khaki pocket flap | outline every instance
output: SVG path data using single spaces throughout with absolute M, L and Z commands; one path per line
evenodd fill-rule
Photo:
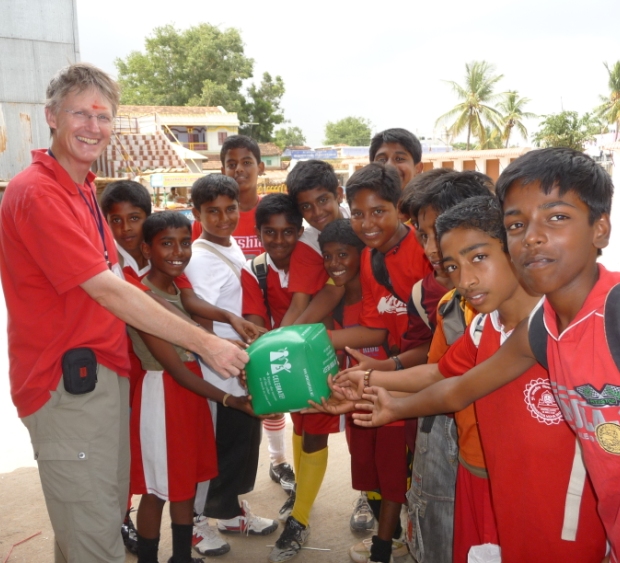
M 67 440 L 52 442 L 43 442 L 34 445 L 35 460 L 40 461 L 83 461 L 88 459 L 89 451 L 89 442 Z

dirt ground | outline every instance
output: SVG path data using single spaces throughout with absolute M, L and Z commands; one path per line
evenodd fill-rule
M 44 501 L 36 468 L 21 468 L 9 473 L 0 474 L 0 562 L 5 563 L 31 562 L 44 563 L 53 563 L 53 536 Z M 341 563 L 349 561 L 348 548 L 371 534 L 359 535 L 352 533 L 349 527 L 349 518 L 358 493 L 351 488 L 350 469 L 350 459 L 344 433 L 330 436 L 328 470 L 311 515 L 311 534 L 306 547 L 322 550 L 303 549 L 294 560 L 299 563 Z M 263 439 L 255 491 L 245 496 L 255 514 L 276 519 L 279 509 L 286 499 L 285 492 L 268 478 L 269 462 L 266 443 Z M 247 563 L 267 560 L 270 548 L 279 536 L 281 525 L 271 536 L 225 536 L 231 547 L 231 551 L 223 556 L 208 559 L 229 563 Z M 171 555 L 171 538 L 168 514 L 164 515 L 159 560 L 165 563 Z M 38 532 L 37 536 L 13 548 L 8 562 L 6 558 L 13 545 Z M 398 563 L 409 563 L 414 561 L 409 556 L 399 559 Z M 138 560 L 127 553 L 126 563 L 133 563 Z M 133 497 L 134 508 L 139 504 L 139 497 Z M 286 429 L 290 437 L 291 428 L 290 422 Z

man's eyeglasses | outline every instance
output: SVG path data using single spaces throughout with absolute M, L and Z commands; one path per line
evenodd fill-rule
M 102 126 L 108 126 L 112 123 L 112 119 L 109 115 L 101 114 L 97 115 L 93 114 L 89 114 L 83 111 L 63 110 L 67 113 L 72 114 L 75 119 L 80 123 L 85 124 L 89 122 L 91 118 L 96 118 L 99 125 Z

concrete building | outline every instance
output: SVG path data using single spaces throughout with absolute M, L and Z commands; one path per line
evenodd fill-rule
M 76 8 L 76 0 L 3 0 L 0 4 L 0 109 L 0 181 L 8 180 L 28 166 L 31 160 L 30 153 L 31 149 L 46 147 L 49 142 L 49 130 L 44 116 L 45 91 L 50 79 L 59 69 L 80 60 Z

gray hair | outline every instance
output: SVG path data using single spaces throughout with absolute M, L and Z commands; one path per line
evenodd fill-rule
M 115 117 L 120 99 L 120 90 L 118 84 L 106 73 L 100 69 L 88 63 L 76 63 L 59 70 L 47 86 L 45 107 L 55 114 L 66 95 L 73 91 L 80 93 L 91 88 L 98 90 L 108 101 L 112 107 L 112 113 Z

